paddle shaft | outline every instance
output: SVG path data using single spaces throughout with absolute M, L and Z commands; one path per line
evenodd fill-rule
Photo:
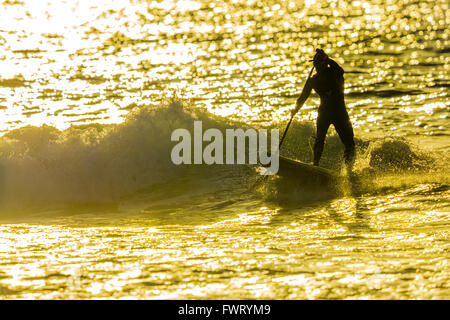
M 295 116 L 296 113 L 293 113 L 287 125 L 280 142 L 279 144 L 278 151 L 279 151 L 285 138 L 292 121 Z M 306 84 L 310 78 L 314 69 L 314 66 L 313 66 L 306 81 L 302 91 L 303 91 L 306 85 Z

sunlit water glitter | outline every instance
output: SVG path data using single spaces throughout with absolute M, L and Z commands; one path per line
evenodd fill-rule
M 449 183 L 448 168 L 449 134 L 449 8 L 448 1 L 237 1 L 7 1 L 3 1 L 0 16 L 0 103 L 1 159 L 0 298 L 209 298 L 315 299 L 380 298 L 445 299 L 450 297 L 449 248 Z M 158 107 L 173 97 L 192 109 L 204 109 L 213 114 L 253 126 L 284 124 L 311 68 L 310 60 L 316 47 L 321 47 L 345 68 L 346 100 L 360 149 L 357 167 L 361 171 L 380 162 L 370 162 L 370 151 L 377 150 L 386 157 L 404 157 L 405 167 L 421 158 L 431 169 L 427 173 L 404 171 L 384 174 L 368 182 L 356 194 L 346 193 L 314 199 L 310 190 L 285 195 L 282 202 L 271 194 L 277 182 L 262 194 L 251 191 L 255 173 L 237 169 L 210 168 L 180 175 L 157 156 L 169 152 L 169 133 L 179 124 L 187 125 L 191 119 L 182 111 L 138 111 L 124 122 L 132 108 Z M 296 151 L 294 146 L 313 135 L 312 126 L 304 125 L 317 117 L 318 96 L 313 95 L 299 114 L 285 145 L 303 160 L 311 160 L 307 142 Z M 332 135 L 327 141 L 323 164 L 330 167 L 341 157 L 340 142 Z M 51 126 L 63 131 L 73 125 L 87 125 L 62 132 L 48 127 L 19 129 L 26 126 Z M 210 115 L 204 118 L 225 127 L 227 123 Z M 383 144 L 381 139 L 388 136 L 399 141 Z

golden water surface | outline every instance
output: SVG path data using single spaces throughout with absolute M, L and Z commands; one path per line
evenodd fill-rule
M 425 1 L 402 0 L 324 1 L 184 1 L 9 1 L 1 1 L 0 20 L 0 169 L 0 299 L 144 298 L 155 299 L 195 298 L 218 299 L 450 299 L 450 216 L 448 160 L 449 142 L 449 4 L 447 0 Z M 170 132 L 188 116 L 182 111 L 150 111 L 175 100 L 188 108 L 207 111 L 211 119 L 225 125 L 230 120 L 254 126 L 283 126 L 311 68 L 311 59 L 317 46 L 322 48 L 344 68 L 346 101 L 359 149 L 357 169 L 362 171 L 369 166 L 370 149 L 377 148 L 387 136 L 404 147 L 403 156 L 409 160 L 426 159 L 427 173 L 407 170 L 387 173 L 365 181 L 361 191 L 316 198 L 310 194 L 323 194 L 321 188 L 304 196 L 289 193 L 287 202 L 276 199 L 277 183 L 268 186 L 262 194 L 251 191 L 255 173 L 233 168 L 204 168 L 180 177 L 157 156 L 170 152 Z M 310 139 L 319 99 L 313 94 L 297 117 L 289 138 Z M 342 151 L 333 129 L 325 149 Z M 399 154 L 386 146 L 377 149 L 386 157 Z M 340 156 L 324 155 L 324 164 L 337 162 Z

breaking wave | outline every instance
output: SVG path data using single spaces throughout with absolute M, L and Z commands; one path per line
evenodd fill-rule
M 195 119 L 202 120 L 204 128 L 217 128 L 221 130 L 231 127 L 246 128 L 245 124 L 231 123 L 227 119 L 211 115 L 205 111 L 193 109 L 176 101 L 153 107 L 139 107 L 130 112 L 123 123 L 110 125 L 94 124 L 72 127 L 63 131 L 49 126 L 33 127 L 29 126 L 14 130 L 0 138 L 0 211 L 23 207 L 116 202 L 122 198 L 141 192 L 151 192 L 151 187 L 165 184 L 168 191 L 181 187 L 183 193 L 202 192 L 212 192 L 225 189 L 238 189 L 240 193 L 248 191 L 252 183 L 259 178 L 255 170 L 242 170 L 242 166 L 218 165 L 174 166 L 169 158 L 174 142 L 170 141 L 171 132 L 178 128 L 191 128 Z M 430 170 L 441 172 L 435 166 L 435 159 L 416 150 L 408 141 L 401 139 L 382 139 L 371 141 L 356 139 L 358 152 L 357 173 L 368 176 L 382 172 L 387 176 Z M 310 123 L 294 123 L 281 153 L 308 162 L 312 160 L 312 149 L 314 126 Z M 332 135 L 327 138 L 325 151 L 320 165 L 336 170 L 340 168 L 343 149 L 338 136 Z M 284 124 L 274 124 L 283 129 Z M 191 183 L 184 184 L 187 178 Z

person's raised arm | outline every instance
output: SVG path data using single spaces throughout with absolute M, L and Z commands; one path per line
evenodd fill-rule
M 292 115 L 296 114 L 303 105 L 309 96 L 313 87 L 313 82 L 314 76 L 313 78 L 309 78 L 306 83 L 300 96 L 297 100 L 295 109 L 291 112 Z

